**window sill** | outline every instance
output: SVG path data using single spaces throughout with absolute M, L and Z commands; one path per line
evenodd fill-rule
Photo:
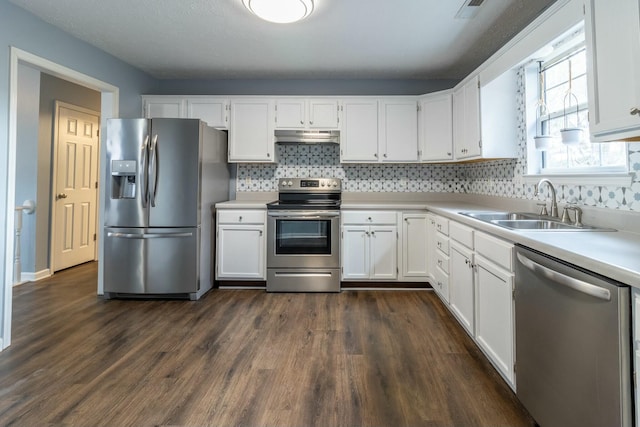
M 530 184 L 536 184 L 540 179 L 545 178 L 549 179 L 554 185 L 585 185 L 596 186 L 619 187 L 630 187 L 632 183 L 633 174 L 629 172 L 621 172 L 617 173 L 602 173 L 580 174 L 546 174 L 524 175 L 522 177 L 523 183 Z

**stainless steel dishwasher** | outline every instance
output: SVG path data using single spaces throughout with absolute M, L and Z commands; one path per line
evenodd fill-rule
M 541 427 L 632 426 L 631 324 L 630 291 L 628 286 L 527 248 L 517 246 L 515 276 L 516 348 L 516 370 L 517 396 Z

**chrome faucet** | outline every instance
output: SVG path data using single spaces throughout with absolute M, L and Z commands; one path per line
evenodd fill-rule
M 534 196 L 537 196 L 540 190 L 543 183 L 547 183 L 549 187 L 551 194 L 551 209 L 550 216 L 554 217 L 558 217 L 558 208 L 556 196 L 556 191 L 553 185 L 550 180 L 546 178 L 542 178 L 537 184 L 534 192 Z

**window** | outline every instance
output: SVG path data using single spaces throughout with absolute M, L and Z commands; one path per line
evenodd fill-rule
M 627 172 L 627 148 L 624 142 L 593 143 L 589 140 L 588 123 L 587 61 L 584 43 L 583 42 L 562 55 L 541 63 L 539 71 L 541 98 L 546 103 L 546 111 L 541 111 L 540 122 L 543 134 L 554 136 L 550 147 L 542 153 L 541 174 Z M 560 138 L 560 130 L 567 127 L 579 127 L 584 129 L 582 141 L 575 145 L 564 145 Z

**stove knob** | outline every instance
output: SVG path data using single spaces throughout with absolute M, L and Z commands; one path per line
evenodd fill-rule
M 332 185 L 333 187 L 337 187 L 338 185 L 339 184 L 335 181 L 333 181 Z
M 287 185 L 290 187 L 293 186 L 293 182 L 292 181 L 288 181 Z
M 283 187 L 286 187 L 287 183 L 286 185 L 286 181 L 282 180 L 284 181 L 281 181 L 280 185 Z
M 320 185 L 322 186 L 320 187 L 325 187 L 325 181 L 321 181 Z

